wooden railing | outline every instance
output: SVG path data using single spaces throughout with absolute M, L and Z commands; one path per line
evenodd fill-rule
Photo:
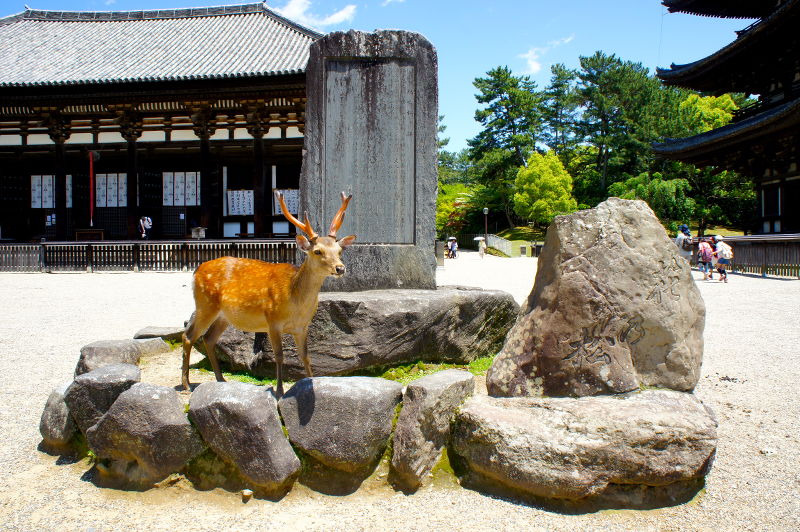
M 46 242 L 39 244 L 0 244 L 0 272 L 43 272 L 76 271 L 96 272 L 107 271 L 192 271 L 203 262 L 223 256 L 252 258 L 274 263 L 283 262 L 294 263 L 296 258 L 296 246 L 293 240 L 192 240 L 188 241 Z
M 744 273 L 758 274 L 765 277 L 769 275 L 785 277 L 800 277 L 800 234 L 779 234 L 773 235 L 736 236 L 725 237 L 725 241 L 729 243 L 734 250 L 734 257 L 731 270 Z

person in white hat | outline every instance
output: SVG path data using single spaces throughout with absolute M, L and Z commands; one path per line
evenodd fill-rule
M 717 235 L 713 237 L 715 244 L 715 250 L 714 254 L 717 260 L 717 269 L 720 275 L 720 279 L 725 283 L 728 283 L 727 271 L 726 271 L 733 258 L 733 253 L 732 249 L 728 244 L 724 242 L 724 237 L 720 235 Z

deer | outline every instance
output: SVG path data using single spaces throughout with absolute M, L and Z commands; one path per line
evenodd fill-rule
M 279 203 L 284 217 L 300 231 L 296 236 L 297 247 L 307 255 L 300 267 L 285 263 L 269 263 L 254 259 L 223 257 L 202 263 L 193 274 L 193 293 L 196 309 L 183 335 L 182 387 L 190 392 L 189 373 L 189 360 L 192 346 L 203 335 L 206 348 L 206 352 L 217 381 L 224 382 L 215 351 L 217 341 L 230 324 L 245 332 L 267 332 L 276 361 L 277 397 L 283 396 L 283 365 L 282 334 L 291 334 L 294 338 L 298 355 L 309 378 L 313 375 L 307 347 L 308 327 L 317 310 L 319 292 L 325 279 L 329 276 L 339 278 L 345 274 L 345 267 L 341 259 L 342 252 L 356 240 L 354 234 L 337 240 L 336 234 L 344 220 L 345 212 L 353 195 L 341 194 L 341 206 L 332 221 L 327 236 L 319 236 L 313 229 L 306 210 L 303 224 L 289 212 L 282 194 L 277 190 L 275 196 Z

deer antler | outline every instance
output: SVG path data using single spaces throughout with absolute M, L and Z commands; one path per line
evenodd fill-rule
M 318 236 L 317 234 L 313 229 L 309 220 L 307 210 L 304 214 L 305 223 L 302 223 L 293 216 L 289 211 L 286 205 L 283 194 L 279 191 L 275 191 L 275 195 L 279 202 L 283 214 L 285 218 L 308 236 L 309 240 L 315 240 Z
M 335 238 L 336 237 L 336 233 L 341 226 L 344 220 L 345 212 L 352 198 L 352 194 L 347 197 L 342 190 L 341 195 L 342 204 L 332 221 L 329 231 L 328 236 Z

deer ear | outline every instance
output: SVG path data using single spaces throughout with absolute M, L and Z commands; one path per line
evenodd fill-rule
M 338 242 L 341 248 L 345 248 L 353 244 L 356 239 L 356 235 L 349 235 L 339 240 Z
M 297 235 L 296 238 L 297 245 L 302 251 L 307 252 L 311 249 L 312 245 L 306 237 L 302 235 Z

